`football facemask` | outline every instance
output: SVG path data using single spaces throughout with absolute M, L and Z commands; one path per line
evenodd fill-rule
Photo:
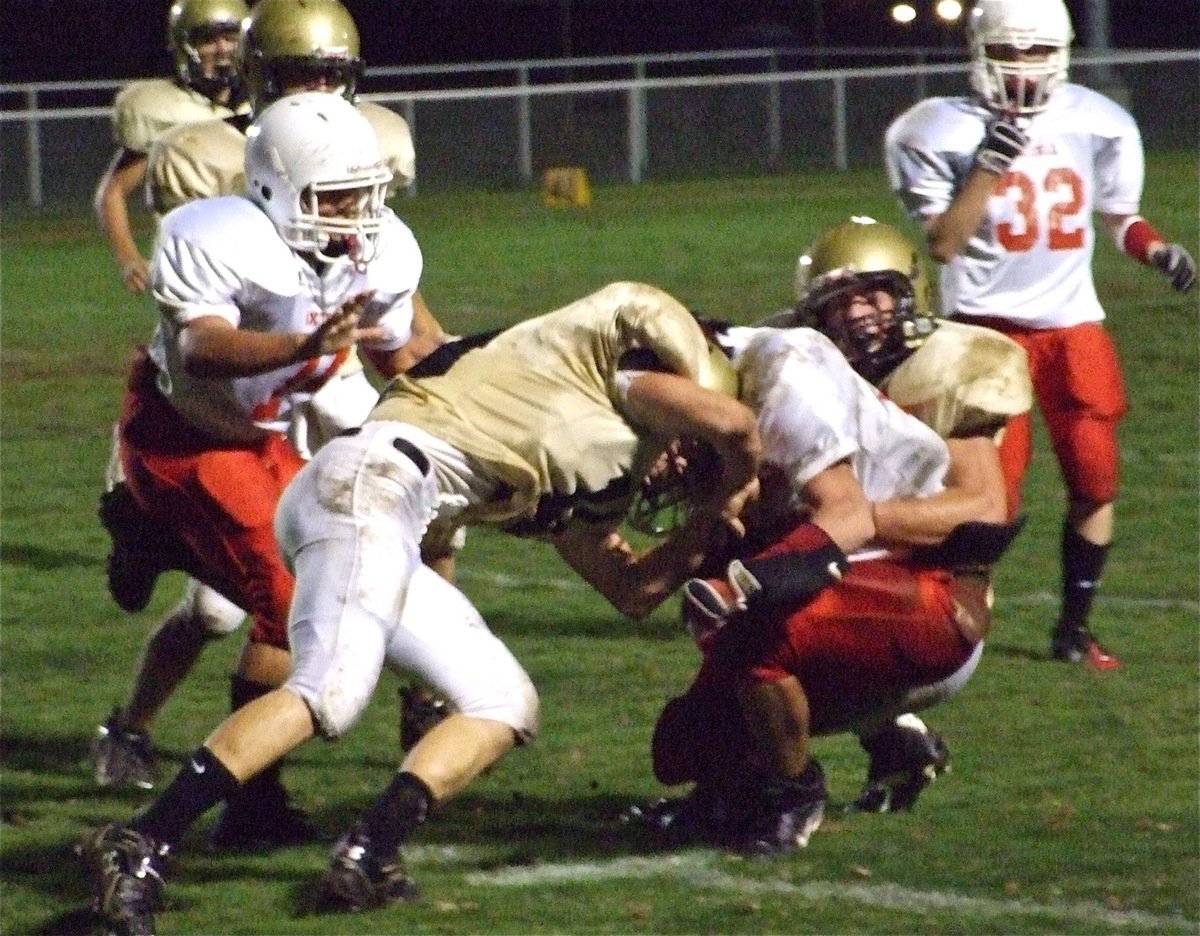
M 1045 109 L 1051 96 L 1067 79 L 1070 46 L 1073 36 L 1069 15 L 1061 0 L 980 0 L 972 12 L 969 26 L 970 46 L 973 62 L 970 76 L 971 86 L 989 110 L 1010 116 L 1031 116 Z
M 916 349 L 933 330 L 933 319 L 916 314 L 914 290 L 909 278 L 896 270 L 858 274 L 846 271 L 835 271 L 816 282 L 804 301 L 798 308 L 802 318 L 830 338 L 857 372 L 872 383 L 878 383 Z
M 824 232 L 798 260 L 796 278 L 797 305 L 783 327 L 806 326 L 823 332 L 835 342 L 857 372 L 876 384 L 926 340 L 934 328 L 927 277 L 915 246 L 895 228 L 866 217 L 855 217 Z

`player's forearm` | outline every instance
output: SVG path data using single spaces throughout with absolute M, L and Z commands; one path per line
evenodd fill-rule
M 874 504 L 873 511 L 878 536 L 886 542 L 913 546 L 938 544 L 960 524 L 972 522 L 1002 523 L 1008 518 L 1004 480 L 995 446 L 986 438 L 949 440 L 951 460 L 946 489 L 937 495 L 921 499 L 901 499 Z
M 132 235 L 124 194 L 115 186 L 110 186 L 98 195 L 96 202 L 97 219 L 117 265 L 123 268 L 128 263 L 142 261 L 141 253 Z
M 661 542 L 638 552 L 618 533 L 599 534 L 586 529 L 572 529 L 554 538 L 552 543 L 564 560 L 617 610 L 627 616 L 639 620 L 647 616 L 667 599 L 687 580 L 700 572 L 711 556 L 725 557 L 729 548 L 730 527 L 718 514 L 707 510 L 693 511 L 685 523 Z
M 930 256 L 937 262 L 946 263 L 960 254 L 981 223 L 998 177 L 993 173 L 975 167 L 971 172 L 963 186 L 954 197 L 944 213 L 926 221 L 926 235 Z
M 181 336 L 180 343 L 184 367 L 190 376 L 208 379 L 221 379 L 253 376 L 290 365 L 306 358 L 305 349 L 309 335 L 294 333 L 259 333 L 231 328 L 223 329 L 196 329 L 186 328 Z

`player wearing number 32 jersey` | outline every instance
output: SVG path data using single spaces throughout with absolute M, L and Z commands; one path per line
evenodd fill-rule
M 1053 657 L 1102 669 L 1117 668 L 1118 660 L 1098 646 L 1086 623 L 1112 538 L 1119 461 L 1116 426 L 1127 408 L 1121 370 L 1092 277 L 1095 214 L 1125 254 L 1164 273 L 1176 290 L 1185 291 L 1195 283 L 1195 262 L 1184 247 L 1169 242 L 1138 214 L 1145 171 L 1140 132 L 1131 115 L 1107 96 L 1066 81 L 1072 26 L 1063 0 L 978 0 L 971 12 L 968 29 L 973 60 L 970 96 L 926 99 L 899 116 L 886 132 L 885 155 L 890 184 L 909 214 L 924 227 L 931 257 L 941 263 L 942 312 L 948 317 L 990 327 L 1014 338 L 1026 351 L 1035 397 L 1048 429 L 1070 498 L 1062 537 L 1063 605 L 1050 639 Z M 1022 477 L 1031 460 L 1032 446 L 1029 416 L 1012 418 L 1000 448 L 1006 477 Z

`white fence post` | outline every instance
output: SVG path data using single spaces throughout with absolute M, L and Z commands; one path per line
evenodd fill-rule
M 780 81 L 772 80 L 768 84 L 767 104 L 768 108 L 767 119 L 767 141 L 768 165 L 777 169 L 782 163 L 781 89 Z M 769 72 L 773 75 L 779 74 L 777 54 L 772 53 L 769 58 Z
M 28 203 L 35 208 L 41 208 L 43 204 L 40 135 L 40 124 L 37 117 L 33 115 L 26 125 L 27 178 L 28 184 Z M 29 88 L 25 94 L 26 106 L 29 111 L 36 112 L 38 104 L 36 88 Z
M 833 77 L 833 117 L 835 165 L 838 170 L 845 170 L 848 165 L 846 123 L 846 80 L 843 75 L 838 74 Z
M 520 179 L 529 184 L 533 178 L 532 138 L 531 121 L 531 103 L 528 91 L 530 80 L 529 68 L 524 65 L 518 68 L 518 85 L 521 91 L 517 98 L 518 138 L 518 168 Z
M 645 91 L 643 83 L 645 76 L 645 60 L 638 60 L 634 67 L 635 84 L 628 91 L 628 144 L 629 176 L 631 183 L 640 183 L 648 161 L 647 144 L 647 121 Z

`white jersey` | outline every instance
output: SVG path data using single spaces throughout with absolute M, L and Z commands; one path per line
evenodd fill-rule
M 1000 317 L 1030 328 L 1053 328 L 1103 320 L 1104 313 L 1096 293 L 1091 267 L 1094 244 L 1093 212 L 1132 215 L 1139 211 L 1144 175 L 1144 156 L 1140 134 L 1131 115 L 1103 94 L 1069 83 L 1053 94 L 1046 109 L 1032 118 L 1028 126 L 1030 144 L 998 181 L 982 221 L 960 255 L 941 268 L 943 313 Z M 991 113 L 971 98 L 927 98 L 894 120 L 885 136 L 885 158 L 891 186 L 910 215 L 919 222 L 944 212 L 970 170 Z
M 950 460 L 946 443 L 938 434 L 889 400 L 853 370 L 831 340 L 813 329 L 731 328 L 721 340 L 730 347 L 741 382 L 741 399 L 756 413 L 763 446 L 763 461 L 781 469 L 795 498 L 811 478 L 847 458 L 868 500 L 874 502 L 903 497 L 927 497 L 942 491 Z
M 348 352 L 324 356 L 253 376 L 227 379 L 194 377 L 185 373 L 179 347 L 181 332 L 192 320 L 217 315 L 238 328 L 267 333 L 309 333 L 350 298 L 367 291 L 375 291 L 363 314 L 363 324 L 382 326 L 386 335 L 368 346 L 390 351 L 405 345 L 411 334 L 412 300 L 422 269 L 422 256 L 412 232 L 388 210 L 374 260 L 360 273 L 346 257 L 325 266 L 321 273 L 282 241 L 270 219 L 247 198 L 232 196 L 194 201 L 167 214 L 163 219 L 151 266 L 151 285 L 161 318 L 149 354 L 159 370 L 158 388 L 184 418 L 213 437 L 236 442 L 252 441 L 268 432 L 286 432 L 292 406 L 309 398 L 341 364 Z

